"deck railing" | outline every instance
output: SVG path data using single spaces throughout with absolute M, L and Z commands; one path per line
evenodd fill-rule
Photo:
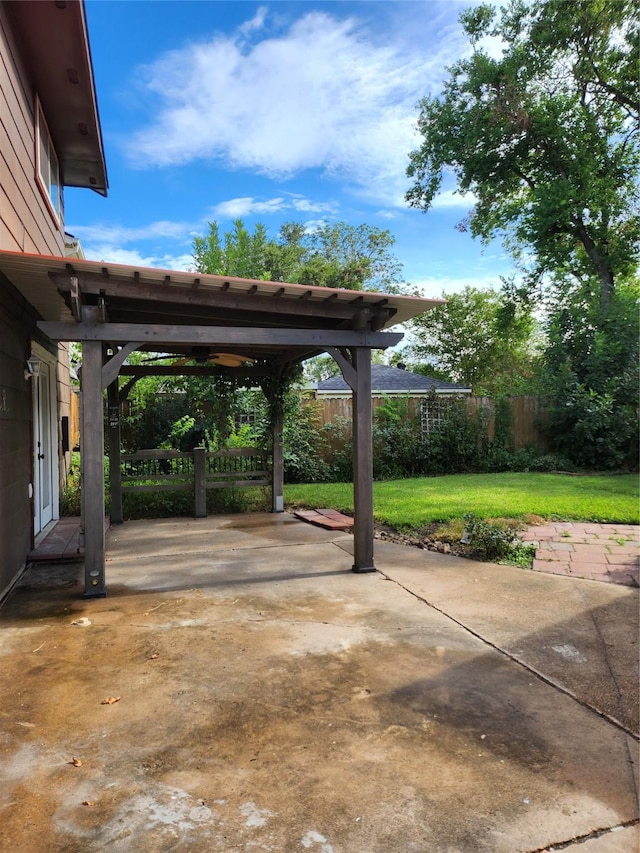
M 121 456 L 121 492 L 194 491 L 195 517 L 206 517 L 206 490 L 211 489 L 272 486 L 268 452 L 255 447 L 237 447 L 213 452 L 209 452 L 202 448 L 195 448 L 191 453 L 171 450 L 143 450 Z

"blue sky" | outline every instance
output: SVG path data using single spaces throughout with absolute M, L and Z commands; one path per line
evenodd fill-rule
M 87 258 L 188 270 L 194 235 L 206 233 L 208 221 L 216 220 L 224 232 L 239 215 L 252 228 L 260 220 L 274 237 L 283 222 L 343 221 L 389 229 L 396 239 L 395 254 L 403 262 L 405 279 L 432 297 L 470 285 L 482 287 L 499 286 L 499 276 L 511 272 L 511 263 L 498 243 L 485 247 L 453 227 L 472 207 L 472 199 L 458 196 L 449 183 L 429 214 L 409 209 L 404 202 L 408 153 L 419 144 L 414 128 L 420 96 L 439 93 L 449 65 L 469 50 L 456 18 L 469 3 L 450 0 L 331 2 L 212 2 L 208 0 L 87 0 L 86 7 L 110 185 L 108 199 L 77 188 L 66 190 L 66 229 L 81 239 Z

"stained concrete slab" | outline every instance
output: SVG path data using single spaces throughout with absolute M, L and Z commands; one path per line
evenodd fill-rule
M 637 820 L 636 742 L 626 721 L 632 719 L 633 695 L 623 697 L 609 720 L 589 705 L 593 694 L 612 702 L 608 683 L 628 660 L 627 610 L 606 585 L 602 595 L 570 596 L 554 584 L 576 581 L 538 575 L 516 574 L 465 561 L 395 545 L 376 546 L 376 560 L 383 573 L 356 576 L 351 571 L 351 536 L 313 528 L 284 516 L 262 515 L 128 524 L 108 534 L 107 599 L 81 600 L 76 566 L 32 570 L 0 614 L 0 688 L 6 700 L 0 709 L 0 848 L 41 851 L 308 851 L 323 853 L 531 853 Z M 590 693 L 587 678 L 563 676 L 578 660 L 553 650 L 551 643 L 591 654 L 598 641 L 588 635 L 588 625 L 607 647 L 608 671 L 597 665 L 593 677 L 604 685 Z M 585 694 L 572 696 L 564 684 L 549 683 L 524 664 L 530 659 Z M 623 849 L 593 848 L 596 853 L 632 853 L 636 837 L 624 830 Z M 617 618 L 587 620 L 589 610 L 601 613 L 613 606 Z M 520 648 L 523 664 L 498 643 Z M 544 580 L 549 581 L 546 609 L 541 612 Z M 625 694 L 629 687 L 621 677 L 617 689 Z
M 618 721 L 630 731 L 638 733 L 638 672 L 640 625 L 637 589 L 575 578 L 546 575 L 514 567 L 460 560 L 448 555 L 436 554 L 429 555 L 427 572 L 425 552 L 409 548 L 402 563 L 395 558 L 395 552 L 381 542 L 376 549 L 377 566 L 388 576 L 508 654 L 562 686 L 592 707 Z

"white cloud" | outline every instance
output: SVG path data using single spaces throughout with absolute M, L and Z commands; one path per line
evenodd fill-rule
M 251 197 L 242 197 L 231 199 L 221 202 L 209 209 L 214 218 L 229 219 L 241 218 L 253 215 L 267 215 L 279 213 L 288 210 L 294 210 L 298 212 L 313 213 L 334 212 L 338 208 L 334 202 L 314 202 L 298 194 L 288 193 L 283 196 L 261 201 Z
M 228 168 L 242 168 L 280 179 L 307 169 L 321 169 L 325 174 L 345 180 L 367 196 L 384 200 L 386 206 L 401 204 L 408 183 L 405 174 L 408 152 L 415 147 L 416 102 L 425 94 L 438 88 L 445 66 L 464 51 L 460 39 L 450 32 L 426 55 L 418 37 L 414 53 L 388 43 L 380 44 L 352 18 L 345 20 L 313 10 L 279 33 L 256 41 L 256 31 L 266 25 L 265 11 L 261 10 L 234 35 L 221 35 L 171 51 L 140 71 L 143 85 L 154 97 L 154 119 L 127 140 L 129 158 L 138 166 L 175 166 L 201 159 L 221 160 Z M 251 43 L 244 38 L 249 30 L 253 36 Z
M 462 208 L 469 211 L 475 204 L 477 199 L 474 193 L 467 193 L 463 195 L 455 190 L 448 190 L 439 193 L 433 200 L 432 208 Z
M 267 7 L 263 6 L 258 8 L 253 18 L 243 23 L 239 28 L 239 33 L 247 36 L 254 32 L 263 28 L 264 27 L 267 13 Z
M 252 197 L 240 197 L 221 202 L 211 208 L 211 214 L 216 219 L 230 219 L 243 218 L 253 214 L 267 214 L 276 213 L 283 209 L 284 205 L 284 198 L 275 198 L 261 203 Z
M 170 270 L 188 270 L 193 269 L 193 258 L 190 254 L 174 255 L 165 254 L 160 256 L 150 255 L 145 255 L 135 249 L 125 249 L 108 243 L 106 244 L 91 244 L 83 245 L 83 249 L 88 260 L 92 260 L 129 265 L 137 267 L 151 267 Z
M 486 275 L 459 277 L 440 277 L 426 278 L 416 281 L 412 281 L 412 287 L 416 287 L 425 298 L 440 298 L 443 294 L 460 293 L 466 287 L 484 290 L 492 289 L 497 290 L 501 285 L 499 274 L 484 274 Z
M 154 239 L 162 239 L 183 240 L 198 232 L 199 224 L 161 220 L 144 226 L 134 228 L 117 224 L 69 225 L 69 231 L 82 240 L 95 243 L 122 245 L 133 242 Z

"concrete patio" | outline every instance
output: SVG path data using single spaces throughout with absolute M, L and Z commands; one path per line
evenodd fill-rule
M 563 849 L 575 853 L 635 853 L 638 848 L 638 589 L 470 561 L 397 545 L 376 542 L 377 574 L 352 574 L 352 535 L 313 527 L 286 515 L 252 515 L 132 522 L 108 531 L 105 599 L 83 600 L 79 564 L 33 567 L 0 612 L 0 849 L 34 851 L 304 851 L 334 853 L 533 853 Z

